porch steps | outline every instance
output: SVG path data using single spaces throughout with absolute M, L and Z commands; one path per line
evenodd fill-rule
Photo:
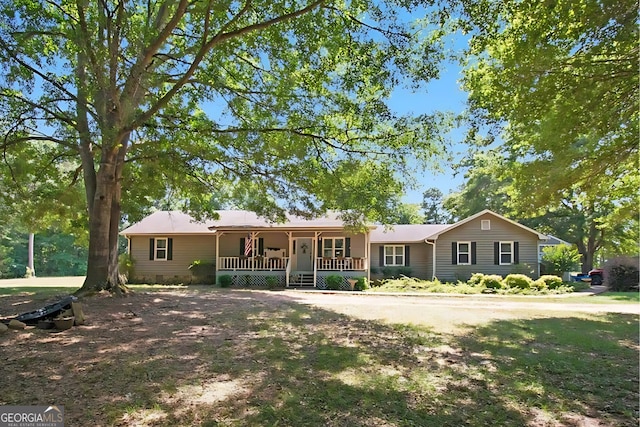
M 294 275 L 294 279 L 290 281 L 289 286 L 297 288 L 311 288 L 315 287 L 314 279 L 313 273 L 301 273 Z

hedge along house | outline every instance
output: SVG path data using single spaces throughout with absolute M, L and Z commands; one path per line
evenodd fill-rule
M 473 273 L 496 274 L 504 276 L 511 273 L 522 273 L 534 278 L 540 274 L 539 250 L 542 245 L 555 244 L 545 235 L 489 210 L 485 210 L 451 225 L 396 225 L 390 230 L 376 229 L 372 231 L 371 240 L 372 268 L 383 273 L 387 270 L 402 272 L 408 272 L 410 276 L 426 279 L 437 278 L 443 281 L 467 280 Z
M 209 280 L 214 281 L 225 275 L 230 276 L 233 284 L 240 286 L 263 286 L 272 281 L 281 286 L 302 286 L 326 288 L 326 276 L 335 275 L 343 277 L 343 287 L 349 287 L 348 278 L 369 277 L 369 231 L 358 233 L 350 233 L 336 214 L 310 220 L 289 215 L 285 224 L 271 223 L 248 211 L 218 211 L 219 219 L 196 222 L 189 215 L 174 211 L 161 211 L 154 213 L 121 232 L 128 240 L 128 251 L 134 262 L 133 281 L 165 283 L 193 282 L 194 278 L 189 267 L 196 261 L 210 268 Z
M 189 267 L 197 260 L 208 269 L 206 281 L 212 282 L 227 274 L 236 286 L 264 286 L 270 280 L 281 286 L 326 288 L 326 277 L 332 275 L 343 276 L 343 287 L 348 288 L 348 279 L 363 277 L 371 278 L 370 273 L 388 275 L 404 274 L 422 279 L 438 278 L 443 281 L 467 280 L 473 273 L 498 274 L 523 273 L 535 278 L 540 274 L 539 254 L 541 246 L 555 243 L 547 236 L 491 211 L 486 210 L 450 225 L 396 225 L 388 228 L 371 226 L 361 233 L 350 233 L 336 214 L 310 220 L 292 216 L 283 224 L 271 223 L 248 211 L 220 211 L 218 220 L 197 222 L 184 213 L 162 211 L 154 213 L 121 232 L 128 240 L 128 250 L 135 264 L 132 281 L 164 283 L 196 282 Z

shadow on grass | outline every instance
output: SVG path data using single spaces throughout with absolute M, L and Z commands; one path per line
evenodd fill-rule
M 638 380 L 637 315 L 603 315 L 587 320 L 574 318 L 496 321 L 462 336 L 442 336 L 422 327 L 389 325 L 356 319 L 296 303 L 275 295 L 228 291 L 140 294 L 122 299 L 98 297 L 83 301 L 90 323 L 56 335 L 32 329 L 0 340 L 0 357 L 5 360 L 0 405 L 64 404 L 68 425 L 94 425 L 317 426 L 456 426 L 577 424 L 581 419 L 594 418 L 606 425 L 637 425 Z
M 640 302 L 640 292 L 634 291 L 636 292 L 606 292 L 599 295 L 615 301 L 634 302 Z

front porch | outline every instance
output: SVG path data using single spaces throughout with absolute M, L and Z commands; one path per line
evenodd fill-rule
M 247 287 L 262 287 L 277 282 L 279 286 L 291 287 L 297 285 L 321 288 L 326 288 L 325 276 L 340 275 L 348 286 L 348 278 L 369 277 L 369 238 L 368 233 L 348 235 L 342 231 L 273 231 L 269 230 L 245 232 L 226 230 L 216 233 L 216 277 L 223 275 L 231 276 L 233 285 Z

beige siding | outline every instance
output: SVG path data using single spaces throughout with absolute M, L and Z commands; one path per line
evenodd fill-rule
M 215 259 L 215 236 L 132 236 L 130 241 L 131 249 L 131 255 L 135 263 L 134 270 L 134 281 L 153 282 L 178 282 L 191 280 L 191 273 L 188 267 L 195 259 L 213 263 Z M 171 237 L 173 241 L 172 260 L 150 260 L 150 239 L 155 237 Z
M 432 278 L 432 247 L 424 243 L 414 243 L 403 246 L 409 246 L 409 266 L 411 269 L 411 276 L 422 279 L 429 280 Z M 382 268 L 380 260 L 380 247 L 385 246 L 380 244 L 371 244 L 371 267 L 375 269 L 380 273 Z M 402 244 L 389 244 L 393 246 Z
M 526 273 L 533 277 L 537 277 L 538 271 L 538 263 L 537 246 L 539 242 L 537 235 L 492 215 L 486 214 L 459 226 L 439 236 L 437 240 L 437 255 L 436 276 L 441 280 L 445 281 L 465 280 L 472 274 L 478 272 L 489 274 L 498 274 L 504 276 L 511 273 Z M 494 242 L 505 241 L 519 242 L 519 265 L 494 265 Z M 462 242 L 476 242 L 477 261 L 475 265 L 452 265 L 452 242 Z M 491 230 L 481 230 L 481 220 L 490 220 Z

